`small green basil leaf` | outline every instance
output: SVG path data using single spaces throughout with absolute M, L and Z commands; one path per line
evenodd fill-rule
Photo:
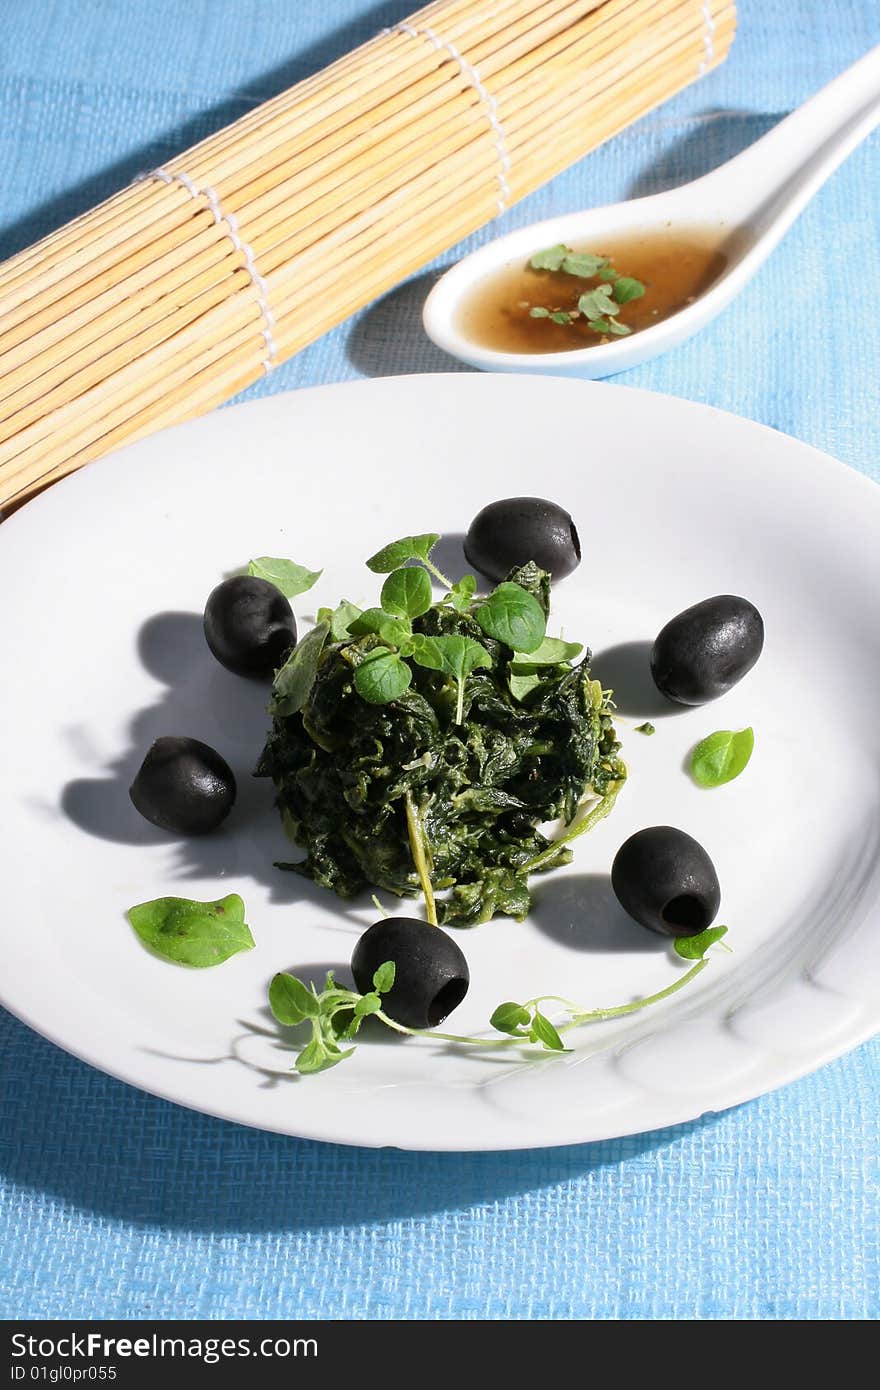
M 378 993 L 370 992 L 359 999 L 354 1007 L 354 1018 L 359 1019 L 368 1016 L 377 1012 L 381 1009 L 381 1002 Z
M 725 784 L 740 775 L 750 760 L 754 746 L 754 731 L 749 727 L 739 731 L 722 730 L 711 734 L 700 742 L 692 752 L 690 767 L 695 781 L 702 787 L 710 788 Z
M 592 278 L 607 265 L 607 259 L 600 256 L 583 253 L 569 253 L 562 261 L 561 268 L 564 272 L 580 278 Z
M 679 937 L 674 940 L 674 950 L 682 959 L 702 959 L 709 947 L 726 935 L 728 930 L 726 926 L 711 927 L 696 935 Z
M 319 661 L 330 629 L 327 621 L 319 623 L 299 641 L 285 663 L 276 674 L 274 679 L 270 713 L 279 716 L 289 716 L 299 711 L 307 701 L 316 677 Z
M 569 325 L 572 321 L 572 315 L 565 311 L 553 311 L 550 315 L 551 322 L 561 325 Z
M 313 1074 L 330 1068 L 351 1055 L 354 1049 L 329 1051 L 322 1040 L 315 1038 L 298 1054 L 295 1065 L 297 1071 L 302 1074 Z
M 295 1026 L 308 1018 L 317 1016 L 319 1009 L 318 1001 L 302 981 L 288 973 L 277 973 L 272 979 L 269 989 L 269 1005 L 275 1019 L 284 1026 Z
M 248 927 L 244 921 L 244 903 L 238 895 L 232 894 L 220 900 L 203 902 L 174 897 L 164 897 L 132 907 L 127 914 L 128 920 L 142 942 L 164 960 L 197 968 L 205 968 L 221 963 L 240 951 L 252 949 L 255 943 Z
M 249 562 L 248 574 L 265 580 L 275 585 L 288 599 L 310 590 L 320 577 L 324 570 L 311 571 L 287 559 L 264 556 Z
M 629 326 L 615 319 L 609 319 L 605 330 L 616 336 L 626 336 L 631 334 L 632 330 Z
M 544 675 L 539 668 L 523 664 L 517 663 L 510 666 L 509 675 L 509 687 L 513 696 L 518 702 L 522 703 L 530 693 L 543 683 Z
M 535 1010 L 531 1025 L 530 1034 L 533 1041 L 540 1042 L 546 1049 L 563 1052 L 567 1050 L 557 1030 L 550 1020 L 545 1017 L 540 1011 Z
M 531 666 L 554 665 L 568 662 L 578 656 L 583 649 L 582 644 L 567 642 L 558 638 L 545 637 L 537 649 L 527 654 L 515 652 L 512 659 L 515 663 L 523 663 Z
M 386 704 L 398 698 L 410 685 L 412 678 L 412 670 L 397 654 L 380 648 L 370 653 L 354 671 L 354 686 L 363 699 L 372 704 Z
M 453 679 L 462 683 L 475 668 L 490 668 L 492 664 L 491 658 L 482 644 L 471 638 L 458 635 L 445 635 L 431 639 L 434 651 L 438 653 L 441 663 L 440 670 Z
M 332 610 L 323 608 L 318 611 L 318 621 L 325 621 L 329 623 L 331 639 L 335 642 L 345 641 L 351 636 L 350 629 L 350 624 L 361 615 L 362 611 L 358 606 L 344 599 Z
M 408 567 L 394 570 L 384 582 L 381 592 L 381 605 L 386 612 L 401 617 L 412 619 L 426 613 L 432 604 L 431 582 L 426 570 L 419 567 Z
M 638 280 L 631 277 L 619 277 L 613 284 L 613 296 L 617 304 L 622 305 L 641 297 L 645 294 L 645 285 Z
M 601 281 L 608 282 L 613 282 L 620 278 L 619 272 L 613 268 L 610 264 L 606 264 L 598 273 L 598 277 Z
M 544 613 L 535 597 L 517 583 L 506 581 L 499 585 L 476 611 L 477 622 L 488 635 L 505 644 L 514 651 L 529 654 L 538 649 L 544 639 L 546 628 Z
M 602 284 L 596 288 L 581 295 L 578 301 L 578 309 L 590 322 L 618 313 L 618 308 L 613 299 L 610 285 Z
M 529 264 L 532 269 L 558 271 L 569 254 L 569 249 L 560 243 L 559 245 L 540 251 L 531 257 Z
M 443 660 L 439 650 L 436 646 L 437 639 L 415 632 L 412 636 L 412 659 L 423 668 L 440 671 L 443 667 Z
M 388 544 L 366 561 L 367 567 L 375 573 L 389 573 L 406 563 L 410 559 L 427 560 L 434 546 L 440 538 L 439 533 L 425 533 L 419 535 L 405 537 Z
M 376 992 L 380 994 L 389 992 L 393 986 L 396 974 L 396 966 L 394 961 L 386 961 L 374 972 L 372 983 Z
M 610 327 L 612 320 L 602 318 L 588 321 L 588 328 L 593 331 L 602 334 L 610 332 Z
M 498 1031 L 515 1036 L 519 1033 L 522 1026 L 530 1023 L 530 1013 L 521 1005 L 514 1002 L 505 1002 L 497 1007 L 490 1018 L 490 1026 Z
M 650 737 L 656 733 L 656 727 L 649 721 L 647 721 L 638 726 L 635 726 L 635 731 Z
M 539 306 L 535 306 L 530 309 L 530 317 L 536 319 L 550 318 L 550 310 L 545 307 Z
M 455 584 L 446 596 L 447 600 L 457 612 L 467 612 L 470 606 L 476 591 L 476 578 L 472 575 L 466 574 Z
M 382 640 L 392 646 L 401 646 L 411 635 L 410 623 L 406 620 L 392 615 L 375 606 L 364 611 L 349 624 L 349 630 L 352 636 L 360 636 L 373 633 L 380 636 Z

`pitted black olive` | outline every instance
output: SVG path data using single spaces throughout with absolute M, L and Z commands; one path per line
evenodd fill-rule
M 581 558 L 580 541 L 571 515 L 558 505 L 542 498 L 518 497 L 498 501 L 485 506 L 471 522 L 464 545 L 465 555 L 471 565 L 495 581 L 503 580 L 511 570 L 532 560 L 555 580 L 563 578 L 576 568 Z
M 720 907 L 720 888 L 714 865 L 703 847 L 687 833 L 673 827 L 657 826 L 641 830 L 626 840 L 616 854 L 611 871 L 612 887 L 623 909 L 639 923 L 657 932 L 671 936 L 695 935 L 710 926 Z
M 763 620 L 757 608 L 746 599 L 731 595 L 721 595 L 702 601 L 683 611 L 666 624 L 655 641 L 651 657 L 651 670 L 656 685 L 665 696 L 679 704 L 699 705 L 719 697 L 741 680 L 755 664 L 761 654 L 764 638 Z
M 254 676 L 270 676 L 282 664 L 285 656 L 296 643 L 296 627 L 293 612 L 287 599 L 275 585 L 255 576 L 241 575 L 222 581 L 209 595 L 204 612 L 204 631 L 209 648 L 220 663 L 236 674 Z
M 130 798 L 140 814 L 160 828 L 180 834 L 203 834 L 216 829 L 228 815 L 236 799 L 236 782 L 233 772 L 222 756 L 203 742 L 188 737 L 160 737 L 150 748 L 130 788 Z
M 454 940 L 439 928 L 419 919 L 392 917 L 373 924 L 358 940 L 351 959 L 351 966 L 357 988 L 362 994 L 373 990 L 373 975 L 382 964 L 392 960 L 396 966 L 393 989 L 382 995 L 382 1009 L 391 1018 L 407 1027 L 422 1029 L 436 1027 L 461 1003 L 469 987 L 469 969 L 462 951 Z

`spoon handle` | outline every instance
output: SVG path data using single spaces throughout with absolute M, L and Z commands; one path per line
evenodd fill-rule
M 746 150 L 699 181 L 703 192 L 715 203 L 726 204 L 738 222 L 749 220 L 754 232 L 776 244 L 824 182 L 880 122 L 880 44 L 824 87 Z

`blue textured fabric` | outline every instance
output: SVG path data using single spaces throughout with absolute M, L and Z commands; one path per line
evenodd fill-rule
M 599 1145 L 504 1155 L 439 1156 L 360 1151 L 261 1134 L 188 1112 L 134 1091 L 82 1065 L 2 1014 L 0 1110 L 0 1315 L 41 1317 L 662 1318 L 872 1318 L 878 1314 L 878 1188 L 880 1044 L 868 1045 L 793 1086 L 734 1111 L 677 1129 Z M 408 12 L 410 3 L 266 0 L 14 0 L 3 7 L 0 83 L 0 256 L 10 254 L 113 191 L 137 173 L 225 123 Z M 880 417 L 877 412 L 880 144 L 876 135 L 834 176 L 747 292 L 696 341 L 617 379 L 725 407 L 793 433 L 880 480 Z M 736 152 L 880 38 L 877 0 L 740 0 L 740 34 L 728 64 L 505 215 L 501 227 L 684 182 Z M 250 391 L 251 395 L 346 378 L 454 367 L 422 336 L 417 315 L 429 279 L 422 274 L 317 343 Z

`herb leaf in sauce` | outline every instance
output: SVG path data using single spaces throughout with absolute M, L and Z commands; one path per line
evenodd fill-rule
M 569 254 L 569 249 L 564 245 L 560 244 L 537 253 L 531 257 L 529 264 L 533 269 L 540 270 L 558 271 Z

